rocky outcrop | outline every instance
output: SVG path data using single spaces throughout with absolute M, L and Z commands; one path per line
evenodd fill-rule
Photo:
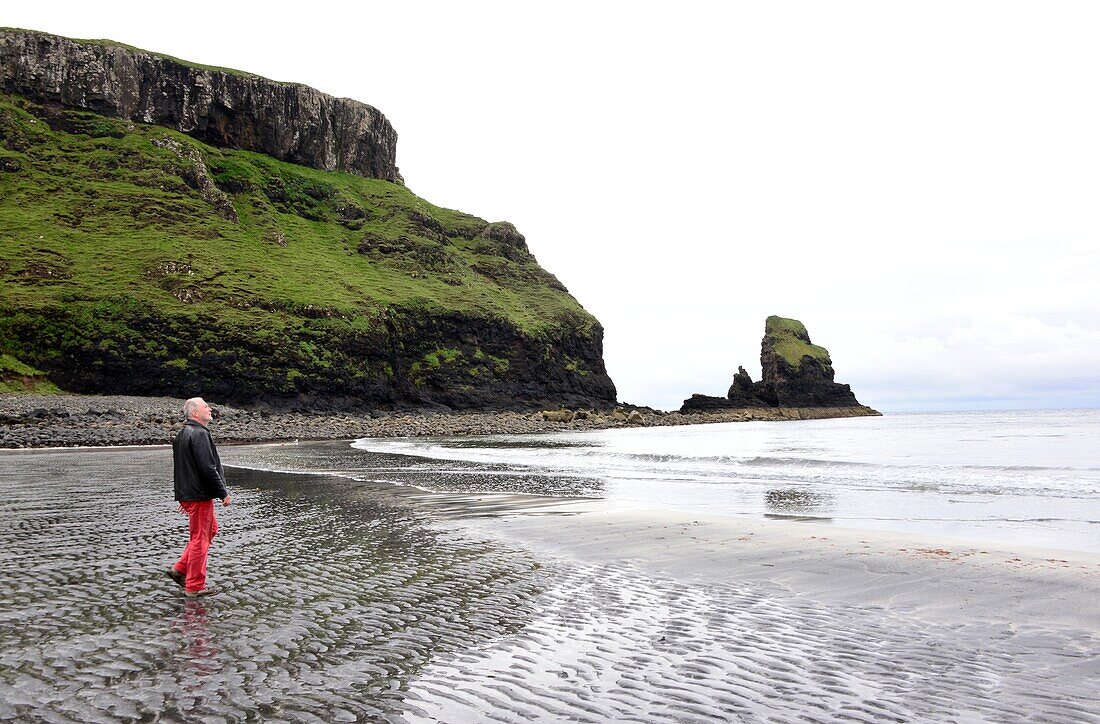
M 712 398 L 727 403 L 721 406 L 727 408 L 733 406 L 738 408 L 759 407 L 764 407 L 768 404 L 757 397 L 758 386 L 752 381 L 751 377 L 742 366 L 739 366 L 729 390 L 726 398 Z M 720 409 L 712 406 L 705 409 Z M 693 397 L 706 397 L 699 395 L 693 395 Z
M 825 348 L 813 344 L 804 325 L 797 320 L 770 315 L 766 321 L 766 329 L 761 345 L 762 379 L 754 383 L 743 367 L 739 367 L 726 398 L 694 394 L 681 407 L 681 413 L 696 413 L 743 409 L 772 408 L 831 411 L 826 416 L 836 416 L 835 410 L 850 410 L 858 414 L 879 414 L 873 410 L 860 404 L 848 384 L 835 383 L 831 357 Z M 798 419 L 808 419 L 817 415 L 808 414 Z
M 771 316 L 766 319 L 766 329 L 761 348 L 762 381 L 759 396 L 775 400 L 777 405 L 783 407 L 854 407 L 860 404 L 848 385 L 834 382 L 834 371 L 829 353 L 825 348 L 813 344 L 804 325 L 797 320 Z
M 202 353 L 201 363 L 175 366 L 123 344 L 123 338 L 111 339 L 110 352 L 99 351 L 91 335 L 103 336 L 79 310 L 58 309 L 47 323 L 42 316 L 22 315 L 0 322 L 0 337 L 23 339 L 34 360 L 50 355 L 49 379 L 65 390 L 77 393 L 171 395 L 198 389 L 211 398 L 242 405 L 266 404 L 278 409 L 527 409 L 546 404 L 605 407 L 615 402 L 617 390 L 605 370 L 602 354 L 603 329 L 597 323 L 588 329 L 559 328 L 536 341 L 505 321 L 455 314 L 427 315 L 393 311 L 383 329 L 371 334 L 341 324 L 326 324 L 323 342 L 307 328 L 298 336 L 274 337 L 274 342 L 207 319 L 209 327 L 201 331 L 220 343 Z M 136 309 L 110 314 L 110 324 L 135 338 L 157 341 L 169 359 L 183 359 L 193 353 L 195 331 L 187 320 L 150 310 Z M 49 329 L 67 329 L 70 337 L 59 344 Z
M 396 164 L 396 133 L 381 111 L 355 100 L 333 97 L 303 85 L 277 82 L 242 72 L 205 67 L 107 41 L 81 41 L 33 31 L 2 29 L 0 33 L 0 90 L 16 93 L 48 107 L 82 109 L 102 115 L 171 127 L 215 146 L 261 152 L 279 159 L 328 171 L 342 171 L 366 177 L 401 182 Z

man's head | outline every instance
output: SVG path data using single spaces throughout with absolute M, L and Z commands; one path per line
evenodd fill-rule
M 200 397 L 196 397 L 187 400 L 184 405 L 183 411 L 186 419 L 194 420 L 203 425 L 208 425 L 212 418 L 212 411 L 209 405 Z

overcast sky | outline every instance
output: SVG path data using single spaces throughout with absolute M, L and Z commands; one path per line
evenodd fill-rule
M 861 401 L 885 411 L 1100 406 L 1100 6 L 1094 3 L 933 2 L 909 3 L 475 3 L 246 3 L 196 4 L 146 2 L 5 4 L 0 23 L 81 38 L 108 38 L 202 63 L 231 67 L 361 100 L 382 109 L 399 133 L 398 163 L 410 189 L 434 203 L 517 225 L 534 253 L 606 327 L 605 360 L 622 400 L 674 410 L 692 391 L 723 395 L 739 363 L 759 379 L 759 342 L 769 313 L 802 319 L 815 342 L 831 350 L 838 381 L 850 383 Z

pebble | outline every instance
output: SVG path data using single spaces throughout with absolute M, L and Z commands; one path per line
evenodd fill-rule
M 646 408 L 608 409 L 575 416 L 570 422 L 547 421 L 539 411 L 375 411 L 353 412 L 280 411 L 236 407 L 209 400 L 217 413 L 211 429 L 218 443 L 239 443 L 294 440 L 356 439 L 366 437 L 399 437 L 514 434 L 647 426 L 661 426 L 768 419 L 799 419 L 799 415 L 783 410 L 772 411 L 770 416 L 760 411 L 718 411 L 685 415 Z M 182 423 L 183 398 L 158 397 L 77 395 L 45 395 L 0 393 L 0 448 L 113 446 L 169 444 Z

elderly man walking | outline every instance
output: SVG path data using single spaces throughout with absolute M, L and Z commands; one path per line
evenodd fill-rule
M 224 506 L 229 506 L 230 501 L 218 452 L 208 429 L 212 416 L 211 408 L 201 397 L 186 400 L 183 408 L 186 422 L 173 441 L 175 501 L 179 501 L 180 510 L 189 517 L 189 541 L 178 561 L 168 571 L 168 576 L 185 589 L 185 595 L 190 598 L 215 594 L 217 589 L 205 586 L 208 549 L 218 529 L 214 508 L 214 499 L 220 499 Z

